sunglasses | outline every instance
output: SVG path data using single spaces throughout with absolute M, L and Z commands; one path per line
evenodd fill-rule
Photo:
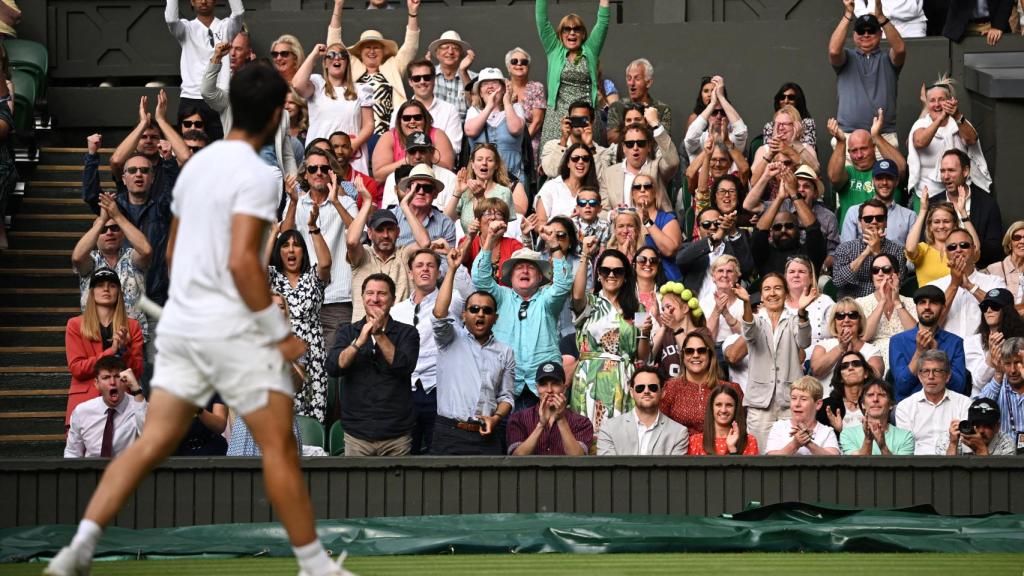
M 414 184 L 415 187 L 414 190 L 424 194 L 433 194 L 435 191 L 435 186 L 432 184 L 419 183 L 421 184 Z
M 132 175 L 139 173 L 145 175 L 150 173 L 153 168 L 146 166 L 141 167 L 133 166 L 125 169 L 125 173 Z
M 839 364 L 840 370 L 844 370 L 852 368 L 859 368 L 864 366 L 864 362 L 858 359 L 856 360 L 846 361 Z
M 294 53 L 290 51 L 271 51 L 270 54 L 271 58 L 279 58 L 277 57 L 286 58 Z
M 653 190 L 654 187 L 652 183 L 634 183 L 630 186 L 632 190 L 643 190 L 648 191 Z
M 706 355 L 709 349 L 706 347 L 702 346 L 697 348 L 688 347 L 684 348 L 684 355 L 688 356 L 695 355 Z
M 890 264 L 886 266 L 871 266 L 871 272 L 873 275 L 882 274 L 891 274 L 894 269 Z
M 332 170 L 329 164 L 322 165 L 307 165 L 306 169 L 307 173 L 311 175 L 315 174 L 319 171 L 320 173 L 325 175 L 329 174 Z
M 413 75 L 409 76 L 410 81 L 413 83 L 428 82 L 434 79 L 434 74 L 424 74 L 422 75 Z
M 980 308 L 983 313 L 991 310 L 992 311 L 999 312 L 1002 308 L 1002 306 L 998 304 L 990 302 L 985 302 L 980 304 Z
M 1024 234 L 1015 234 L 1011 236 L 1011 240 L 1014 242 L 1018 242 L 1024 240 Z
M 531 301 L 527 300 L 521 303 L 518 313 L 518 317 L 520 321 L 524 321 L 527 317 L 527 312 L 529 305 Z
M 418 122 L 424 120 L 424 114 L 415 114 L 405 115 L 401 115 L 401 120 L 407 122 L 417 121 Z
M 329 51 L 325 54 L 327 59 L 332 60 L 340 58 L 346 61 L 350 60 L 347 52 L 341 51 Z
M 467 311 L 472 314 L 478 314 L 482 312 L 485 315 L 493 315 L 496 309 L 490 306 L 484 306 L 472 305 L 467 307 Z
M 601 201 L 598 199 L 581 199 L 577 198 L 576 203 L 578 207 L 596 207 L 600 205 Z
M 797 101 L 798 97 L 794 94 L 784 94 L 780 97 L 780 101 Z
M 100 234 L 105 234 L 109 232 L 121 232 L 121 229 L 119 225 L 113 224 L 115 225 L 104 225 L 100 230 Z
M 196 153 L 204 148 L 202 147 L 204 146 L 197 146 L 189 145 L 191 146 L 187 146 L 192 153 Z
M 866 223 L 885 223 L 887 219 L 887 215 L 869 215 L 861 217 L 861 220 Z
M 851 319 L 856 320 L 860 318 L 860 313 L 857 311 L 850 311 L 846 312 L 836 312 L 835 317 L 836 321 L 840 320 Z
M 606 278 L 611 277 L 617 277 L 622 278 L 625 274 L 625 267 L 616 267 L 600 266 L 598 269 L 599 275 Z
M 708 221 L 704 221 L 700 222 L 700 226 L 705 230 L 709 230 L 713 228 L 718 229 L 721 223 L 717 220 L 710 220 Z
M 637 256 L 634 260 L 636 264 L 647 264 L 656 265 L 660 263 L 660 258 L 657 256 Z
M 569 237 L 568 233 L 567 233 L 563 231 L 559 231 L 554 233 L 556 239 L 560 240 L 564 240 L 568 238 Z
M 197 120 L 193 121 L 189 120 L 182 120 L 181 124 L 183 128 L 188 129 L 194 128 L 199 129 L 204 128 L 205 122 L 201 120 Z
M 783 230 L 793 230 L 796 226 L 794 223 L 788 222 L 786 223 L 772 224 L 771 230 L 775 232 L 779 232 Z
M 518 65 L 527 66 L 529 65 L 530 61 L 529 59 L 523 58 L 524 59 L 510 58 L 509 64 L 514 66 Z
M 860 35 L 871 35 L 879 33 L 879 29 L 871 27 L 867 27 L 859 30 L 854 30 L 855 34 Z
M 649 391 L 652 393 L 657 393 L 659 390 L 661 385 L 656 383 L 650 384 L 634 384 L 633 389 L 638 393 L 643 393 Z
M 646 140 L 625 140 L 622 142 L 623 148 L 628 148 L 628 149 L 645 147 L 647 143 Z
M 952 252 L 957 250 L 958 248 L 962 250 L 968 250 L 974 247 L 970 242 L 963 241 L 958 243 L 953 243 L 947 244 L 946 248 L 948 252 Z
M 571 26 L 567 26 L 562 28 L 562 33 L 581 33 L 585 31 L 585 27 L 578 25 Z
M 577 163 L 585 161 L 589 162 L 592 156 L 588 155 L 574 155 L 569 158 L 570 163 Z
M 714 109 L 710 114 L 710 116 L 721 117 L 727 116 L 724 110 L 725 109 Z

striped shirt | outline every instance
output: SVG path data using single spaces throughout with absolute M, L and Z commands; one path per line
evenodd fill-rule
M 456 246 L 456 232 L 455 223 L 436 207 L 432 207 L 430 216 L 422 223 L 431 240 L 443 239 L 447 241 L 450 247 Z M 408 246 L 416 243 L 409 224 L 400 206 L 391 208 L 398 222 L 399 234 L 396 242 L 396 246 Z
M 1001 423 L 1000 430 L 1015 439 L 1017 432 L 1024 432 L 1024 387 L 1020 392 L 1014 391 L 1005 377 L 1001 383 L 993 379 L 980 393 L 977 397 L 982 398 L 988 398 L 996 401 L 1000 409 Z
M 434 96 L 457 107 L 461 121 L 464 123 L 468 107 L 465 96 L 465 86 L 460 73 L 456 72 L 452 80 L 449 80 L 445 77 L 440 65 L 437 65 L 435 69 L 436 76 L 435 81 Z M 471 80 L 477 77 L 477 73 L 472 71 L 466 71 Z
M 347 249 L 346 240 L 347 229 L 337 210 L 326 200 L 320 204 L 318 223 L 323 238 L 327 245 L 332 258 L 331 282 L 326 286 L 324 304 L 352 302 L 352 270 L 346 258 Z M 316 266 L 317 260 L 308 226 L 309 217 L 314 202 L 309 193 L 300 193 L 296 206 L 295 217 L 295 228 L 301 235 L 305 243 L 311 266 Z M 339 194 L 339 201 L 347 212 L 354 218 L 357 214 L 356 202 L 346 194 Z

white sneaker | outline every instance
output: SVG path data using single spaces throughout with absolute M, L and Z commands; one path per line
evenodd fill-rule
M 356 574 L 345 569 L 342 565 L 347 556 L 347 552 L 342 552 L 338 558 L 332 571 L 321 576 L 357 576 Z M 301 569 L 297 576 L 312 576 L 311 574 Z
M 68 545 L 60 550 L 58 554 L 52 559 L 43 571 L 43 574 L 49 576 L 89 576 L 91 568 L 91 559 L 81 559 L 79 552 Z

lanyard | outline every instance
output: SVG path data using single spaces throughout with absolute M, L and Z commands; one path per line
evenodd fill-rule
M 1005 380 L 1003 389 L 1006 400 L 1006 406 L 1010 421 L 1010 427 L 1014 434 L 1018 432 L 1016 425 L 1014 414 L 1016 410 L 1016 404 L 1013 399 L 1013 395 L 1010 390 L 1009 380 Z

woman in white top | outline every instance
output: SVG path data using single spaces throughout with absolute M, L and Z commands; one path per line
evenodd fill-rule
M 547 222 L 551 217 L 560 215 L 571 217 L 576 209 L 576 196 L 582 186 L 587 185 L 597 189 L 598 184 L 594 159 L 588 147 L 580 142 L 567 147 L 560 165 L 558 177 L 548 180 L 539 190 L 535 204 L 537 222 Z
M 723 254 L 714 260 L 711 265 L 712 279 L 716 288 L 714 292 L 710 293 L 700 300 L 701 309 L 705 311 L 708 329 L 717 344 L 722 344 L 730 335 L 742 333 L 739 319 L 743 316 L 743 302 L 737 298 L 734 289 L 736 283 L 740 277 L 740 267 L 738 259 L 734 256 L 727 254 Z
M 785 307 L 789 312 L 794 313 L 798 310 L 800 298 L 809 286 L 814 292 L 819 292 L 816 273 L 813 264 L 806 258 L 802 256 L 793 256 L 788 260 L 784 269 L 786 283 L 788 288 Z M 809 358 L 815 345 L 820 341 L 830 336 L 825 320 L 831 307 L 836 303 L 829 295 L 820 294 L 816 300 L 807 307 L 811 332 L 810 346 L 804 351 Z
M 897 333 L 912 329 L 917 324 L 916 307 L 912 299 L 899 294 L 900 285 L 899 272 L 888 255 L 883 253 L 875 256 L 871 262 L 871 277 L 875 289 L 874 293 L 855 299 L 866 316 L 866 324 L 864 339 L 875 346 L 880 352 L 885 366 L 889 366 L 889 339 Z
M 972 161 L 970 181 L 988 191 L 991 182 L 980 146 L 977 131 L 959 110 L 954 88 L 951 79 L 944 77 L 925 91 L 925 113 L 911 126 L 908 149 L 908 166 L 909 174 L 908 189 L 921 189 L 926 186 L 934 196 L 944 190 L 939 171 L 939 166 L 943 153 L 954 148 L 968 153 Z M 977 165 L 980 157 L 981 164 Z
M 865 358 L 877 377 L 884 375 L 885 367 L 879 350 L 872 344 L 863 340 L 866 324 L 866 320 L 862 310 L 853 298 L 846 297 L 840 299 L 832 308 L 829 314 L 828 325 L 831 333 L 836 336 L 821 341 L 814 346 L 810 361 L 810 373 L 820 380 L 825 393 L 830 393 L 833 372 L 836 365 L 846 352 L 859 351 Z
M 306 144 L 317 138 L 327 138 L 335 132 L 341 131 L 350 134 L 353 150 L 359 151 L 351 159 L 351 165 L 360 172 L 368 173 L 368 152 L 367 143 L 373 132 L 373 92 L 367 85 L 361 85 L 357 91 L 352 78 L 348 51 L 340 44 L 325 45 L 317 44 L 302 64 L 292 80 L 293 87 L 307 102 L 309 117 L 309 126 L 306 136 Z M 315 63 L 322 58 L 322 74 L 312 74 Z
M 1013 294 L 1016 306 L 1024 303 L 1024 257 L 1024 220 L 1018 220 L 1010 225 L 1004 235 L 1002 243 L 1006 256 L 1003 260 L 989 265 L 985 271 L 990 274 L 1004 279 L 1008 290 Z

